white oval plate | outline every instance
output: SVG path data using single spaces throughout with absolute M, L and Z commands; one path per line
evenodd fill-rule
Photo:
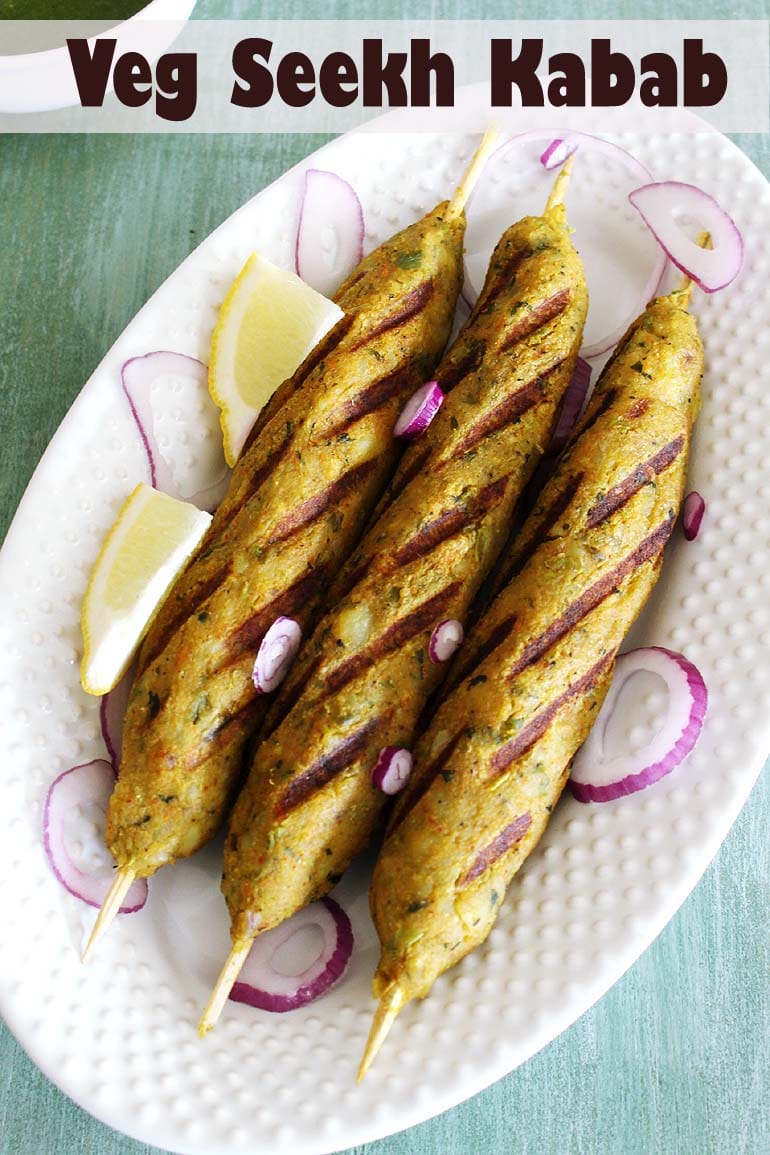
M 696 883 L 730 827 L 760 770 L 770 737 L 770 468 L 762 438 L 770 408 L 770 188 L 736 147 L 718 136 L 626 140 L 658 178 L 690 179 L 714 194 L 732 212 L 746 240 L 746 265 L 736 284 L 713 298 L 694 295 L 708 356 L 689 485 L 702 491 L 709 505 L 701 536 L 691 545 L 675 532 L 661 582 L 632 640 L 681 649 L 698 665 L 708 684 L 711 705 L 696 752 L 668 778 L 640 794 L 607 805 L 584 806 L 565 796 L 540 846 L 516 881 L 489 941 L 437 983 L 428 1001 L 406 1008 L 362 1087 L 353 1082 L 373 1009 L 369 986 L 378 951 L 367 910 L 365 869 L 359 866 L 337 889 L 353 921 L 357 947 L 345 979 L 316 1005 L 278 1017 L 229 1004 L 217 1029 L 201 1043 L 195 1026 L 227 943 L 224 909 L 215 893 L 219 866 L 216 847 L 155 877 L 143 912 L 118 919 L 86 968 L 77 956 L 92 913 L 58 885 L 44 861 L 39 818 L 47 786 L 64 768 L 103 754 L 96 702 L 79 689 L 79 610 L 89 569 L 119 504 L 148 467 L 118 380 L 126 357 L 166 347 L 206 359 L 218 305 L 251 250 L 290 266 L 303 168 L 330 168 L 352 181 L 364 204 L 368 248 L 430 207 L 453 187 L 475 144 L 471 138 L 353 134 L 332 143 L 249 202 L 200 246 L 140 311 L 86 385 L 39 464 L 7 537 L 0 564 L 2 682 L 0 760 L 4 820 L 0 856 L 0 904 L 5 922 L 0 967 L 0 1009 L 29 1055 L 63 1091 L 101 1120 L 145 1142 L 186 1153 L 321 1153 L 359 1144 L 422 1121 L 480 1090 L 533 1055 L 604 993 L 656 936 Z

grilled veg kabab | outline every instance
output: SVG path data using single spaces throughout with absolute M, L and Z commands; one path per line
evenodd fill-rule
M 347 315 L 271 400 L 235 469 L 230 487 L 198 552 L 169 593 L 143 645 L 125 719 L 121 773 L 109 806 L 105 839 L 119 869 L 85 954 L 114 914 L 130 882 L 201 848 L 220 827 L 240 775 L 245 744 L 266 708 L 252 681 L 254 658 L 267 629 L 281 614 L 295 617 L 304 627 L 312 624 L 323 591 L 352 548 L 395 465 L 398 449 L 391 432 L 402 403 L 432 372 L 448 338 L 461 281 L 465 199 L 492 141 L 486 137 L 453 201 L 440 206 L 369 254 L 343 285 L 335 298 Z
M 405 454 L 379 517 L 331 590 L 335 603 L 299 656 L 268 717 L 268 725 L 284 719 L 258 747 L 249 776 L 232 813 L 225 849 L 223 888 L 232 919 L 233 949 L 201 1023 L 202 1033 L 213 1025 L 256 935 L 276 925 L 331 888 L 375 830 L 387 796 L 372 783 L 372 769 L 383 746 L 409 747 L 421 710 L 444 670 L 428 658 L 432 631 L 443 619 L 463 619 L 469 604 L 507 539 L 513 510 L 549 439 L 558 407 L 575 366 L 588 304 L 582 267 L 570 240 L 561 194 L 567 173 L 562 176 L 543 216 L 523 218 L 503 235 L 492 257 L 484 288 L 473 314 L 435 375 L 447 398 L 430 426 Z
M 571 759 L 586 737 L 610 683 L 618 648 L 654 585 L 682 497 L 692 425 L 697 411 L 704 354 L 695 321 L 687 312 L 688 290 L 654 301 L 630 329 L 601 378 L 585 418 L 521 532 L 510 560 L 512 579 L 478 624 L 468 657 L 462 659 L 461 683 L 445 698 L 417 747 L 414 773 L 396 806 L 371 884 L 371 909 L 381 942 L 381 956 L 373 987 L 380 1002 L 359 1076 L 363 1076 L 400 1009 L 413 998 L 427 996 L 436 978 L 487 938 L 508 883 L 539 840 L 566 781 Z

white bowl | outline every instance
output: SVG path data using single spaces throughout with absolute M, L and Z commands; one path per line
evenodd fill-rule
M 80 103 L 77 87 L 66 45 L 49 50 L 15 55 L 0 55 L 0 113 L 40 112 L 74 106 Z M 127 51 L 138 51 L 153 61 L 170 46 L 191 14 L 196 0 L 152 0 L 127 20 L 99 34 L 116 39 L 115 58 Z

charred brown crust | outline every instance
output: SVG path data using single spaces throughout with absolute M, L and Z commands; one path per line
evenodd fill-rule
M 506 582 L 520 572 L 531 558 L 543 541 L 548 540 L 551 532 L 574 499 L 585 475 L 581 472 L 569 478 L 567 483 L 548 508 L 544 510 L 542 516 L 533 527 L 529 540 L 514 552 L 512 567 L 506 577 Z
M 430 447 L 422 447 L 419 452 L 413 451 L 410 460 L 406 462 L 396 475 L 390 489 L 388 502 L 392 503 L 404 490 L 411 481 L 420 474 L 431 454 Z
M 268 628 L 276 618 L 282 615 L 290 616 L 300 610 L 317 592 L 327 573 L 323 566 L 309 572 L 295 582 L 270 602 L 248 618 L 229 635 L 225 641 L 225 647 L 230 657 L 219 665 L 220 671 L 240 660 L 246 651 L 253 650 L 255 654 Z
M 662 550 L 671 532 L 674 515 L 670 515 L 615 567 L 586 590 L 540 635 L 527 644 L 519 659 L 508 673 L 508 680 L 512 680 L 542 655 L 620 586 L 621 582 L 643 564 L 649 561 Z
M 296 508 L 275 527 L 269 540 L 270 545 L 285 541 L 294 534 L 306 528 L 321 517 L 330 509 L 335 507 L 347 497 L 353 489 L 365 483 L 368 477 L 372 475 L 378 467 L 377 458 L 372 458 L 352 468 L 321 492 L 312 496 Z
M 517 420 L 543 399 L 543 378 L 538 377 L 524 385 L 514 393 L 507 397 L 497 406 L 486 414 L 481 420 L 471 427 L 455 448 L 452 455 L 456 458 L 462 456 L 491 434 Z
M 539 329 L 562 314 L 568 306 L 570 299 L 570 288 L 564 288 L 537 304 L 526 312 L 508 331 L 505 340 L 499 348 L 499 352 L 505 352 L 515 344 L 530 337 Z
M 457 887 L 462 888 L 477 879 L 504 854 L 521 840 L 531 827 L 532 817 L 529 812 L 525 812 L 504 828 L 497 837 L 480 851 L 470 868 L 457 882 Z
M 280 820 L 324 786 L 343 770 L 348 768 L 355 759 L 366 750 L 370 736 L 380 723 L 382 719 L 375 719 L 368 722 L 318 759 L 299 776 L 290 783 L 276 807 L 276 817 Z
M 516 623 L 517 619 L 516 615 L 510 615 L 497 624 L 481 647 L 471 653 L 466 661 L 460 665 L 460 659 L 452 673 L 452 683 L 456 684 L 462 681 L 471 674 L 474 669 L 489 657 L 489 656 L 509 635 Z
M 518 758 L 525 754 L 538 741 L 543 737 L 560 709 L 569 701 L 587 691 L 604 671 L 614 660 L 614 651 L 606 654 L 579 679 L 570 686 L 525 726 L 519 732 L 516 736 L 498 749 L 491 758 L 490 767 L 493 777 L 499 776 Z
M 231 566 L 229 561 L 226 566 L 213 573 L 203 582 L 199 583 L 191 594 L 186 597 L 182 605 L 157 633 L 151 633 L 146 642 L 153 642 L 151 648 L 141 648 L 135 679 L 139 678 L 153 662 L 157 661 L 176 632 L 186 621 L 201 612 L 207 600 L 215 593 L 230 574 Z
M 230 524 L 241 511 L 252 499 L 269 478 L 283 459 L 288 451 L 293 439 L 292 431 L 288 429 L 283 439 L 268 455 L 262 464 L 258 467 L 250 478 L 248 486 L 244 491 L 239 500 L 217 517 L 212 525 L 213 535 L 212 540 L 216 543 Z
M 407 795 L 398 806 L 388 831 L 388 836 L 397 829 L 412 810 L 418 805 L 440 773 L 446 768 L 446 764 L 451 757 L 466 732 L 462 728 L 447 744 L 436 758 L 427 765 L 421 774 L 419 780 L 413 788 L 407 788 Z
M 462 582 L 454 582 L 429 599 L 413 611 L 394 623 L 367 649 L 353 655 L 329 673 L 323 691 L 318 700 L 319 704 L 331 694 L 337 692 L 384 657 L 400 648 L 430 625 L 441 620 L 441 615 L 462 587 Z
M 355 422 L 377 410 L 388 403 L 403 390 L 408 370 L 401 368 L 394 373 L 376 380 L 366 388 L 360 391 L 356 396 L 345 401 L 341 407 L 333 425 L 322 430 L 322 437 L 327 438 L 338 436 L 347 431 Z
M 427 280 L 419 285 L 409 293 L 402 298 L 399 307 L 378 322 L 355 344 L 351 346 L 351 352 L 361 349 L 378 337 L 399 327 L 420 313 L 427 305 L 434 293 L 434 285 L 432 280 Z
M 587 528 L 595 528 L 618 510 L 636 493 L 674 462 L 684 447 L 684 436 L 680 435 L 647 460 L 639 465 L 625 478 L 610 489 L 597 500 L 587 514 L 586 523 Z
M 504 498 L 510 475 L 506 475 L 481 489 L 465 503 L 446 510 L 423 528 L 393 554 L 392 560 L 394 568 L 405 565 L 430 552 L 442 543 L 459 533 L 467 526 L 488 512 Z
M 483 359 L 485 351 L 485 343 L 480 340 L 474 340 L 461 358 L 457 361 L 447 360 L 446 367 L 440 366 L 436 374 L 436 379 L 442 391 L 446 395 L 462 380 L 479 367 Z

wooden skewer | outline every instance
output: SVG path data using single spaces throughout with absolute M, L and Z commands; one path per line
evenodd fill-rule
M 574 154 L 570 155 L 562 166 L 557 175 L 547 201 L 545 208 L 546 213 L 550 210 L 563 203 L 569 181 L 571 176 Z
M 362 1081 L 389 1032 L 397 1016 L 407 1001 L 400 987 L 395 983 L 388 987 L 381 1000 L 375 1015 L 367 1042 L 357 1075 L 357 1084 Z
M 678 292 L 684 295 L 684 304 L 686 308 L 689 304 L 694 283 L 689 275 L 685 274 Z M 696 239 L 696 243 L 700 248 L 711 248 L 711 237 L 709 231 L 703 231 Z
M 223 967 L 199 1023 L 198 1030 L 199 1035 L 202 1039 L 206 1034 L 216 1023 L 233 986 L 244 964 L 252 944 L 252 939 L 245 943 L 237 944 L 233 946 Z
M 464 209 L 471 192 L 490 154 L 500 135 L 498 131 L 489 129 L 485 133 L 460 184 L 457 188 L 449 204 L 447 217 L 451 219 L 461 215 Z
M 130 865 L 118 869 L 100 910 L 88 941 L 81 957 L 83 963 L 87 962 L 98 940 L 109 926 L 118 912 L 125 896 L 136 877 L 136 872 Z

